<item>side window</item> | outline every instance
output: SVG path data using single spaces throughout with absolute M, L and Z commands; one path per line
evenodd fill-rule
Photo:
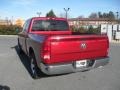
M 26 26 L 27 22 L 25 22 L 23 26 L 23 31 L 25 31 Z
M 23 26 L 23 32 L 27 32 L 29 27 L 30 21 L 32 20 L 27 20 Z

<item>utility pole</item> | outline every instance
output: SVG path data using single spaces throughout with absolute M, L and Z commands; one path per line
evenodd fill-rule
M 119 12 L 116 12 L 116 19 L 118 23 Z
M 117 20 L 117 24 L 119 24 L 118 18 L 119 16 L 119 12 L 116 12 Z M 119 31 L 119 27 L 118 26 L 120 25 L 117 25 L 117 31 Z
M 70 9 L 71 8 L 66 8 L 68 9 L 64 8 L 64 10 L 66 14 L 66 20 L 68 17 L 68 12 Z
M 37 12 L 37 14 L 40 18 L 41 13 L 42 12 Z
M 118 23 L 119 25 L 119 20 L 120 20 L 119 16 L 119 12 L 116 12 L 117 16 L 116 14 Z

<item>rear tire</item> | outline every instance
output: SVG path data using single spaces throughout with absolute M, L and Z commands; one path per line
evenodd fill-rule
M 39 68 L 38 67 L 36 62 L 35 55 L 33 54 L 31 55 L 30 56 L 30 66 L 32 78 L 37 79 L 38 77 Z

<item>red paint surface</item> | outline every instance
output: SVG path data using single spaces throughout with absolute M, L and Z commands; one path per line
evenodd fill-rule
M 108 40 L 106 36 L 98 36 L 94 35 L 90 36 L 80 36 L 69 35 L 65 36 L 53 36 L 49 37 L 48 41 L 51 43 L 49 44 L 50 50 L 50 59 L 48 60 L 43 61 L 48 64 L 59 63 L 66 62 L 70 62 L 80 60 L 87 59 L 91 59 L 91 60 L 102 57 L 107 57 L 108 53 L 108 47 L 109 45 Z M 86 48 L 81 48 L 81 44 L 84 43 L 86 44 Z
M 71 62 L 79 60 L 88 59 L 94 60 L 94 59 L 103 57 L 107 57 L 108 53 L 109 44 L 107 36 L 97 35 L 72 35 L 71 30 L 65 31 L 33 31 L 31 30 L 33 21 L 36 20 L 46 20 L 51 18 L 41 17 L 36 17 L 38 18 L 32 18 L 29 28 L 29 29 L 27 34 L 34 34 L 41 35 L 46 37 L 47 35 L 47 40 L 46 38 L 42 46 L 43 50 L 42 48 L 43 51 L 39 52 L 42 53 L 43 62 L 47 64 L 61 63 L 66 62 Z M 54 20 L 63 20 L 67 22 L 67 20 L 62 18 L 52 18 Z M 81 44 L 85 43 L 86 44 L 86 48 L 83 48 L 82 49 Z

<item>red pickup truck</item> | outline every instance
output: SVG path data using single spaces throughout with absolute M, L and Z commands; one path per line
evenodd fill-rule
M 30 64 L 33 78 L 36 78 L 38 75 L 38 71 L 40 70 L 44 73 L 48 75 L 52 75 L 59 74 L 69 73 L 87 70 L 101 66 L 102 66 L 106 65 L 109 61 L 108 50 L 109 52 L 109 44 L 108 37 L 104 35 L 76 35 L 72 33 L 69 27 L 67 20 L 63 18 L 59 18 L 41 17 L 33 17 L 35 18 L 28 19 L 25 23 L 23 29 L 23 31 L 19 33 L 18 38 L 18 46 L 20 51 L 24 51 L 24 53 L 28 55 L 30 59 Z

